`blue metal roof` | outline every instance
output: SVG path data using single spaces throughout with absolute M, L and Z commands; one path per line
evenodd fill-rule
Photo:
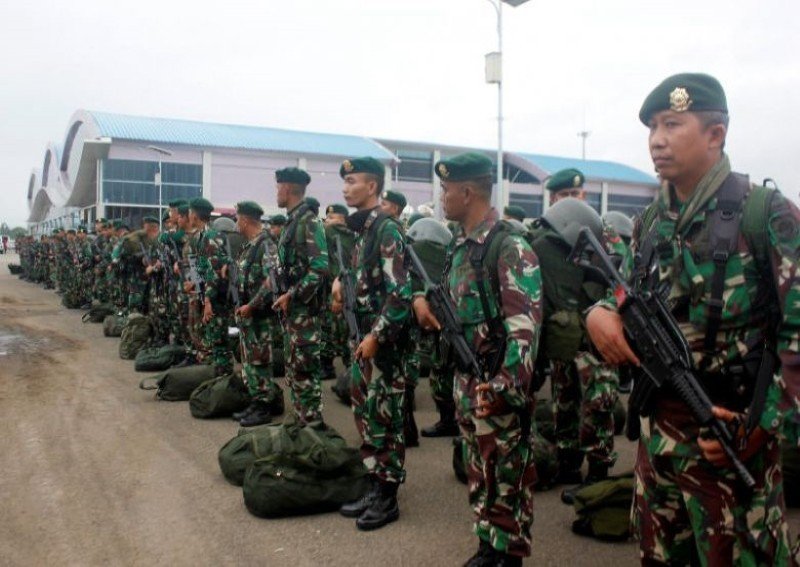
M 629 166 L 615 162 L 595 160 L 587 160 L 545 155 L 514 152 L 521 157 L 539 167 L 551 175 L 559 170 L 569 168 L 575 168 L 581 171 L 587 179 L 598 179 L 640 184 L 648 184 L 657 185 L 658 181 L 655 177 Z
M 206 147 L 218 147 L 253 150 L 350 157 L 370 156 L 381 160 L 392 160 L 396 157 L 385 148 L 373 140 L 364 137 L 345 135 L 313 133 L 262 127 L 211 123 L 174 119 L 135 116 L 89 111 L 97 125 L 101 136 L 117 139 L 133 140 L 167 144 L 176 144 Z

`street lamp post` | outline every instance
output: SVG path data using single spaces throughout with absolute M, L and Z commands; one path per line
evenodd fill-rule
M 508 200 L 503 181 L 503 111 L 502 62 L 503 48 L 502 7 L 504 3 L 516 8 L 529 0 L 486 0 L 496 9 L 497 19 L 498 51 L 486 55 L 486 82 L 490 84 L 497 84 L 498 104 L 498 133 L 497 164 L 497 189 L 493 196 L 493 204 L 498 210 L 506 205 Z
M 154 183 L 158 186 L 158 208 L 159 230 L 163 230 L 162 209 L 163 202 L 162 191 L 162 156 L 172 156 L 172 152 L 154 145 L 149 145 L 145 148 L 159 154 L 158 169 L 155 175 Z

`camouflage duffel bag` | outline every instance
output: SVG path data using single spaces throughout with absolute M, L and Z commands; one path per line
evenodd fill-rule
M 114 314 L 116 310 L 112 304 L 93 302 L 91 307 L 87 313 L 83 314 L 82 318 L 82 322 L 87 323 L 87 322 L 96 323 L 103 323 L 107 317 Z
M 583 487 L 575 493 L 574 508 L 578 517 L 572 524 L 572 530 L 575 534 L 607 541 L 626 541 L 631 535 L 630 512 L 634 496 L 634 482 L 633 473 L 612 477 Z
M 139 386 L 144 390 L 156 390 L 156 398 L 166 401 L 188 401 L 193 391 L 203 383 L 214 377 L 214 368 L 209 365 L 196 365 L 170 369 L 160 374 L 142 379 Z
M 119 358 L 129 360 L 135 359 L 136 355 L 146 346 L 149 341 L 152 334 L 152 326 L 148 318 L 138 313 L 131 313 L 128 318 L 122 331 L 119 347 Z
M 105 317 L 103 321 L 103 334 L 107 337 L 120 337 L 126 322 L 127 317 L 122 313 L 118 312 L 119 313 L 113 313 Z
M 190 411 L 192 416 L 199 419 L 206 419 L 222 417 L 229 417 L 234 413 L 242 410 L 250 404 L 250 396 L 245 387 L 241 377 L 237 372 L 228 375 L 219 377 L 205 382 L 192 392 L 189 402 Z
M 243 483 L 243 494 L 246 507 L 254 515 L 268 518 L 318 513 L 336 510 L 343 504 L 361 497 L 369 487 L 367 471 L 356 448 L 347 447 L 345 440 L 332 428 L 319 424 L 300 425 L 290 424 L 277 427 L 282 431 L 276 436 L 271 453 L 254 461 L 247 469 Z
M 185 359 L 187 355 L 187 350 L 184 346 L 176 345 L 167 345 L 160 347 L 155 347 L 145 348 L 139 351 L 136 355 L 134 365 L 134 370 L 143 372 L 160 371 L 165 370 L 179 363 Z

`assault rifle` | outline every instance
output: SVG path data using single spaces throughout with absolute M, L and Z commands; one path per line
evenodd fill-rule
M 268 251 L 264 255 L 263 263 L 268 275 L 268 279 L 273 296 L 276 299 L 286 293 L 287 289 L 284 278 L 283 278 Z M 279 319 L 285 330 L 285 316 L 283 312 L 279 310 L 278 313 Z
M 734 435 L 725 423 L 712 414 L 712 402 L 695 375 L 692 355 L 687 341 L 670 310 L 653 284 L 658 267 L 657 256 L 654 251 L 649 258 L 637 258 L 637 264 L 643 267 L 634 274 L 632 286 L 621 276 L 601 244 L 588 227 L 583 227 L 568 260 L 588 270 L 593 270 L 604 277 L 616 297 L 626 337 L 641 363 L 641 378 L 636 380 L 629 401 L 629 415 L 635 419 L 640 415 L 650 415 L 655 396 L 667 389 L 674 393 L 686 404 L 694 418 L 702 427 L 706 427 L 717 440 L 730 460 L 737 475 L 749 489 L 755 486 L 754 479 L 736 454 Z M 589 261 L 590 256 L 597 262 Z
M 232 300 L 234 304 L 234 307 L 238 309 L 241 305 L 241 302 L 238 287 L 238 266 L 236 260 L 233 258 L 231 248 L 230 242 L 226 236 L 225 241 L 227 254 L 229 259 L 227 277 L 228 275 L 228 295 Z
M 139 244 L 143 259 L 148 267 L 153 267 L 155 263 L 152 259 L 150 255 L 147 251 L 143 242 L 139 239 Z
M 195 293 L 197 293 L 198 299 L 202 304 L 205 301 L 204 292 L 205 283 L 203 279 L 200 275 L 197 268 L 197 258 L 196 254 L 189 254 L 187 258 L 188 268 L 186 274 L 186 280 L 193 284 Z
M 472 374 L 482 382 L 486 381 L 482 368 L 464 335 L 462 323 L 448 294 L 441 285 L 431 280 L 418 256 L 412 247 L 408 245 L 406 252 L 411 260 L 413 270 L 424 280 L 426 291 L 426 298 L 430 304 L 434 314 L 442 326 L 441 333 L 446 342 L 451 346 L 456 358 L 455 362 L 460 371 Z
M 337 234 L 336 239 L 336 256 L 339 269 L 339 278 L 343 300 L 343 311 L 348 329 L 349 334 L 349 338 L 354 344 L 356 349 L 359 346 L 363 338 L 359 328 L 356 313 L 356 294 L 355 285 L 350 268 L 348 268 L 344 261 L 344 254 L 341 239 Z M 358 363 L 363 373 L 365 370 L 363 364 L 363 360 L 359 360 Z

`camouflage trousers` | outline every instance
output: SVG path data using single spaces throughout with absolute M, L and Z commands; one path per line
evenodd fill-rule
M 385 482 L 404 483 L 406 472 L 404 468 L 405 450 L 405 442 L 403 434 L 404 414 L 405 384 L 399 362 L 393 359 L 392 353 L 382 352 L 385 347 L 379 348 L 377 356 L 360 364 L 351 364 L 351 404 L 357 428 L 362 440 L 360 449 L 361 457 L 368 471 L 380 480 Z
M 557 447 L 563 451 L 581 451 L 591 461 L 613 466 L 617 457 L 614 451 L 614 420 L 613 411 L 618 395 L 618 375 L 616 370 L 600 362 L 590 352 L 578 352 L 574 362 L 553 360 L 551 377 L 552 397 L 554 408 L 555 432 Z
M 104 264 L 100 264 L 95 269 L 94 284 L 92 288 L 92 296 L 98 303 L 106 303 L 110 302 L 110 297 L 107 285 L 107 281 L 105 275 L 106 266 Z
M 296 415 L 302 424 L 322 419 L 322 370 L 320 360 L 321 338 L 319 316 L 309 314 L 307 310 L 290 306 L 290 315 L 284 319 L 285 338 L 284 343 L 285 372 L 290 391 L 290 397 Z
M 170 299 L 170 322 L 172 333 L 177 344 L 191 346 L 192 342 L 189 319 L 189 302 L 186 294 L 176 291 Z
M 324 310 L 320 318 L 322 328 L 321 329 L 323 340 L 321 350 L 321 357 L 326 358 L 333 359 L 340 356 L 345 366 L 349 366 L 351 352 L 348 345 L 348 330 L 344 317 L 340 314 L 334 314 L 329 308 Z
M 505 553 L 518 556 L 529 556 L 531 552 L 531 528 L 533 521 L 533 487 L 537 479 L 534 458 L 531 420 L 521 418 L 521 414 L 513 412 L 509 414 L 480 419 L 475 416 L 477 379 L 457 371 L 455 386 L 455 400 L 458 411 L 458 420 L 462 434 L 470 503 L 474 514 L 474 533 L 482 540 L 491 544 L 493 548 Z M 529 417 L 535 404 L 531 400 Z
M 450 402 L 454 397 L 454 383 L 455 367 L 450 355 L 449 348 L 445 345 L 444 341 L 435 335 L 432 354 L 431 367 L 429 382 L 432 397 L 435 402 Z
M 269 403 L 282 398 L 282 391 L 279 385 L 273 380 L 272 363 L 272 336 L 275 329 L 274 319 L 269 317 L 252 317 L 246 318 L 236 317 L 236 323 L 240 330 L 239 343 L 242 365 L 242 376 L 251 398 Z
M 222 376 L 232 373 L 234 365 L 231 343 L 228 336 L 228 330 L 231 319 L 230 314 L 218 305 L 214 305 L 214 316 L 206 323 L 201 323 L 202 335 L 203 352 L 210 353 L 211 363 L 214 369 L 215 376 Z
M 148 307 L 148 315 L 153 331 L 153 340 L 156 344 L 161 343 L 165 343 L 169 342 L 170 332 L 169 302 L 162 285 L 155 285 L 151 283 L 149 288 Z
M 148 287 L 147 282 L 136 276 L 132 276 L 128 278 L 127 285 L 127 306 L 130 313 L 137 312 L 144 314 L 147 312 L 148 305 L 146 299 Z
M 634 532 L 640 541 L 640 555 L 643 565 L 797 565 L 797 559 L 792 560 L 788 527 L 786 520 L 778 442 L 773 439 L 746 465 L 757 483 L 752 495 L 745 495 L 738 480 L 730 470 L 718 468 L 704 460 L 661 455 L 645 442 L 639 443 L 635 468 L 636 484 L 633 512 Z

